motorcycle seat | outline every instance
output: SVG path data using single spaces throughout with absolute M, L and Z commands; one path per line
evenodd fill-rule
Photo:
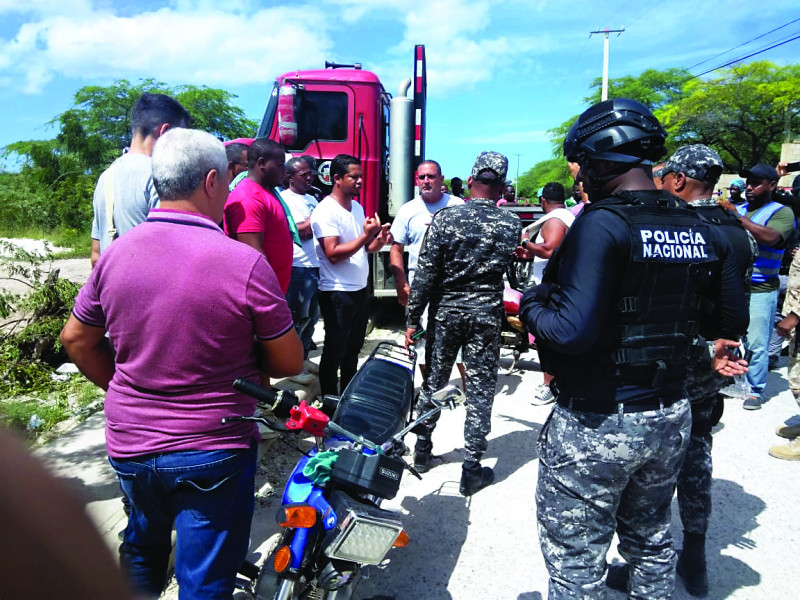
M 376 444 L 381 444 L 390 438 L 404 427 L 410 414 L 414 391 L 413 372 L 406 367 L 391 361 L 380 358 L 370 358 L 359 370 L 343 392 L 333 418 L 334 422 L 351 432 L 361 436 Z

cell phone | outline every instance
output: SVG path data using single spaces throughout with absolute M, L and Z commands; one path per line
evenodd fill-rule
M 411 339 L 415 341 L 419 340 L 420 339 L 425 335 L 426 331 L 425 329 L 418 329 L 411 335 Z
M 793 172 L 800 171 L 800 161 L 795 161 L 797 162 L 793 162 L 787 163 L 785 168 L 787 172 Z

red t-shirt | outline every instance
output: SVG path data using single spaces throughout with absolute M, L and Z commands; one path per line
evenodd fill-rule
M 290 282 L 293 253 L 293 243 L 285 212 L 279 200 L 271 193 L 246 176 L 230 194 L 224 208 L 224 227 L 227 234 L 235 240 L 240 233 L 263 233 L 263 251 L 277 278 L 282 291 L 286 293 Z

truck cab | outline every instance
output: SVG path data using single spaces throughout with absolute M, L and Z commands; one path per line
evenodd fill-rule
M 424 157 L 424 140 L 426 85 L 424 46 L 416 46 L 415 53 L 413 98 L 405 98 L 411 77 L 401 84 L 398 97 L 392 98 L 375 73 L 361 69 L 361 64 L 343 65 L 326 62 L 326 69 L 289 72 L 279 76 L 274 83 L 268 104 L 257 135 L 275 140 L 294 156 L 310 155 L 316 160 L 318 173 L 314 184 L 326 194 L 332 189 L 330 162 L 337 154 L 349 154 L 360 159 L 363 172 L 362 190 L 358 199 L 366 215 L 378 214 L 382 222 L 390 221 L 401 204 L 413 198 L 414 170 Z M 388 248 L 370 257 L 371 274 L 370 287 L 374 296 L 395 296 L 396 292 L 389 264 Z

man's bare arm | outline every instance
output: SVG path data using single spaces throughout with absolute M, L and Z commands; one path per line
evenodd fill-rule
M 550 218 L 542 227 L 541 231 L 542 243 L 525 242 L 524 247 L 531 252 L 534 256 L 545 259 L 549 259 L 556 248 L 560 245 L 568 230 L 567 226 L 559 220 L 555 218 Z
M 769 246 L 773 246 L 779 243 L 783 239 L 780 233 L 776 230 L 767 226 L 760 225 L 746 218 L 741 218 L 740 220 L 742 224 L 753 236 L 758 243 Z
M 270 377 L 279 378 L 295 375 L 303 370 L 303 346 L 293 326 L 286 333 L 279 337 L 271 340 L 258 340 L 264 352 L 260 368 L 263 374 Z
M 92 239 L 91 246 L 91 264 L 92 270 L 100 256 L 100 244 L 99 240 Z
M 310 218 L 296 224 L 298 234 L 301 239 L 310 239 L 313 235 L 312 227 Z
M 236 239 L 241 242 L 255 249 L 264 256 L 263 242 L 264 238 L 263 232 L 253 233 L 240 233 L 236 234 Z
M 60 335 L 60 340 L 71 359 L 85 377 L 104 390 L 108 390 L 109 383 L 114 373 L 115 367 L 113 353 L 106 337 L 104 328 L 90 326 L 79 321 L 74 315 L 71 314 Z
M 408 283 L 405 271 L 403 257 L 404 245 L 396 242 L 394 242 L 390 250 L 390 265 L 395 281 L 398 301 L 401 305 L 406 306 L 408 301 L 408 296 L 410 287 Z

